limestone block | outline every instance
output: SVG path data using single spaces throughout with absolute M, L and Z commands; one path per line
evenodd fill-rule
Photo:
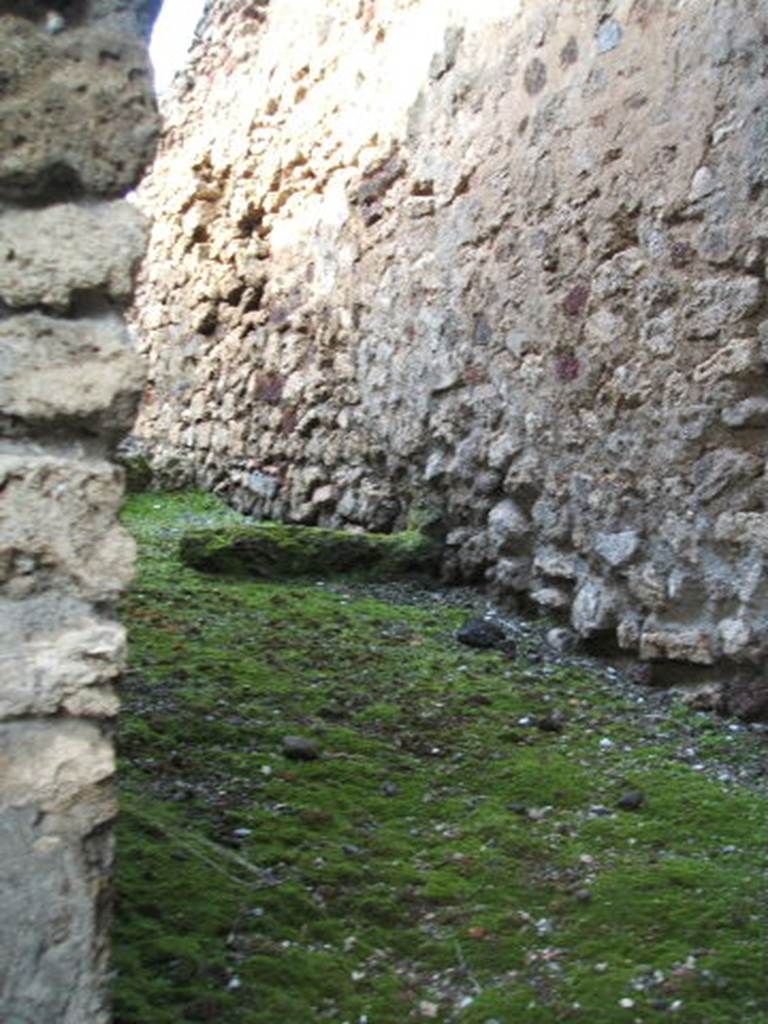
M 0 104 L 0 200 L 50 199 L 83 191 L 100 196 L 117 196 L 134 186 L 153 151 L 159 127 L 148 58 L 140 39 L 129 35 L 84 27 L 52 34 L 25 19 L 0 14 L 0 64 L 3 68 L 4 86 Z
M 740 654 L 748 645 L 752 637 L 752 632 L 748 623 L 738 617 L 731 617 L 720 620 L 718 624 L 718 632 L 725 654 L 731 656 Z
M 768 426 L 768 399 L 759 397 L 752 397 L 744 400 L 729 408 L 723 410 L 721 419 L 726 426 L 736 429 L 747 428 L 751 429 Z
M 0 692 L 0 720 L 29 715 L 51 715 L 61 712 L 80 717 L 109 718 L 117 713 L 118 700 L 110 685 L 123 666 L 125 651 L 125 631 L 118 623 L 95 623 L 62 633 L 50 631 L 15 644 L 0 657 L 4 684 Z
M 16 722 L 0 724 L 0 813 L 4 808 L 37 806 L 45 813 L 63 813 L 79 800 L 87 797 L 88 791 L 112 777 L 115 767 L 113 743 L 98 724 L 75 719 L 54 719 L 47 722 Z
M 597 579 L 587 578 L 579 587 L 571 608 L 571 621 L 574 628 L 580 636 L 588 637 L 611 628 L 616 622 L 617 599 L 615 591 Z
M 499 590 L 504 591 L 521 592 L 526 590 L 530 581 L 530 560 L 523 558 L 501 558 L 492 569 L 492 581 Z
M 754 478 L 758 475 L 762 467 L 762 463 L 756 455 L 736 449 L 722 448 L 706 454 L 699 460 L 694 468 L 695 492 L 698 498 L 705 502 L 709 502 L 729 488 Z
M 530 522 L 515 501 L 511 499 L 504 499 L 492 508 L 488 516 L 488 533 L 490 543 L 496 553 L 503 550 L 514 551 L 530 532 L 531 527 Z
M 113 315 L 76 321 L 51 318 L 38 313 L 16 315 L 0 322 L 0 413 L 35 425 L 56 420 L 100 430 L 109 436 L 122 435 L 130 429 L 144 378 L 143 366 L 131 348 L 123 322 Z
M 594 543 L 595 549 L 600 556 L 609 566 L 616 568 L 625 564 L 630 561 L 640 546 L 640 536 L 638 532 L 633 530 L 614 532 L 600 532 L 596 534 Z
M 531 599 L 540 607 L 554 611 L 563 611 L 569 608 L 572 602 L 572 595 L 566 587 L 560 587 L 539 581 L 532 584 L 529 591 Z
M 133 541 L 117 522 L 117 513 L 123 493 L 121 472 L 110 464 L 99 460 L 74 462 L 61 457 L 31 456 L 0 456 L 0 589 L 9 597 L 20 599 L 37 591 L 44 583 L 85 598 L 102 602 L 115 600 L 132 577 L 135 546 Z
M 580 565 L 580 559 L 574 554 L 562 551 L 552 546 L 543 546 L 536 550 L 534 566 L 539 572 L 549 577 L 572 580 L 578 577 Z
M 696 282 L 693 289 L 693 300 L 689 309 L 690 316 L 689 327 L 696 334 L 707 336 L 726 326 L 734 324 L 753 313 L 759 308 L 763 295 L 763 285 L 759 279 L 749 274 L 736 278 L 727 278 L 715 277 Z
M 763 367 L 763 361 L 760 353 L 758 339 L 751 337 L 731 339 L 707 359 L 695 367 L 693 374 L 694 381 L 699 384 L 709 384 L 721 379 L 759 372 Z
M 617 626 L 617 641 L 620 648 L 627 649 L 636 649 L 639 644 L 641 632 L 641 623 L 639 617 L 635 614 L 630 614 L 623 617 L 619 622 Z
M 107 835 L 88 837 L 104 819 L 102 813 L 85 820 L 78 829 L 72 816 L 47 815 L 41 820 L 39 808 L 24 802 L 20 807 L 6 806 L 0 809 L 0 890 L 3 894 L 3 925 L 0 929 L 0 1004 L 3 1008 L 3 1020 L 11 1024 L 55 1024 L 105 1024 L 109 1019 L 106 994 L 100 981 L 107 967 L 104 912 L 113 844 Z M 47 747 L 31 745 L 23 753 L 26 758 L 47 754 Z M 91 752 L 81 747 L 69 751 L 73 755 Z
M 714 533 L 716 540 L 743 546 L 753 546 L 762 553 L 768 554 L 768 512 L 724 512 L 716 520 Z
M 83 206 L 63 203 L 40 210 L 8 210 L 0 219 L 0 302 L 11 308 L 42 306 L 57 312 L 66 311 L 75 299 L 84 294 L 97 292 L 117 303 L 126 303 L 131 297 L 134 274 L 143 255 L 146 239 L 144 219 L 135 207 L 123 201 Z
M 640 637 L 640 657 L 644 660 L 666 659 L 691 662 L 696 664 L 709 665 L 714 663 L 716 653 L 711 634 L 707 629 L 675 625 L 671 625 L 663 627 L 651 625 L 644 628 Z

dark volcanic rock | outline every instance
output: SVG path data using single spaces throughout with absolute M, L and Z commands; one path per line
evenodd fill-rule
M 284 756 L 292 760 L 308 761 L 320 758 L 320 750 L 316 741 L 308 737 L 296 736 L 285 736 L 282 740 L 282 752 Z
M 488 649 L 500 646 L 505 643 L 505 634 L 503 628 L 494 622 L 483 619 L 471 619 L 456 632 L 456 640 L 468 646 L 483 649 Z
M 645 803 L 645 795 L 639 790 L 631 790 L 623 794 L 617 802 L 616 806 L 623 810 L 637 810 Z
M 768 721 L 768 679 L 759 680 L 755 679 L 750 681 L 734 682 L 727 687 L 724 697 L 725 711 L 745 721 L 753 722 L 758 721 Z
M 565 723 L 565 715 L 558 709 L 554 709 L 545 716 L 538 720 L 536 724 L 538 729 L 542 731 L 559 733 L 563 730 Z

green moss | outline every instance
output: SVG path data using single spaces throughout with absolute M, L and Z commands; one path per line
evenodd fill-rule
M 125 474 L 125 485 L 128 493 L 137 493 L 147 491 L 151 485 L 152 479 L 152 469 L 146 457 L 139 453 L 118 453 L 115 457 L 115 461 L 123 467 Z
M 394 578 L 406 575 L 432 573 L 436 566 L 439 549 L 437 542 L 414 530 L 389 535 L 357 533 L 319 528 L 270 523 L 257 523 L 188 531 L 182 538 L 179 550 L 181 561 L 199 570 L 266 579 L 290 577 L 325 576 L 356 572 L 377 578 Z
M 366 586 L 207 576 L 178 561 L 178 541 L 189 529 L 237 527 L 243 520 L 208 495 L 141 495 L 128 502 L 124 519 L 140 543 L 139 577 L 123 608 L 131 645 L 120 737 L 122 816 L 119 824 L 115 956 L 115 1024 L 173 1024 L 205 1020 L 239 1024 L 404 1023 L 421 1020 L 421 1003 L 435 1004 L 439 1021 L 611 1024 L 671 1019 L 680 1024 L 765 1024 L 763 884 L 765 796 L 737 783 L 726 784 L 679 758 L 690 743 L 719 764 L 745 764 L 759 755 L 760 735 L 734 734 L 707 716 L 676 713 L 659 724 L 598 675 L 570 666 L 510 662 L 497 653 L 468 651 L 452 639 L 466 612 L 435 600 L 405 604 L 375 599 Z M 296 733 L 314 736 L 324 753 L 317 762 L 290 762 L 281 755 L 281 738 Z M 638 812 L 594 815 L 589 808 L 614 802 L 628 788 L 642 788 L 647 800 Z M 566 730 L 556 735 L 518 724 L 556 707 L 566 712 Z M 653 1008 L 660 1000 L 681 1005 L 669 1012 Z M 616 745 L 604 751 L 598 741 L 608 734 Z

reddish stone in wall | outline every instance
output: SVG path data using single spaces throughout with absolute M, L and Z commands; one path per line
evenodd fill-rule
M 588 284 L 581 283 L 575 286 L 569 291 L 563 300 L 562 307 L 566 314 L 574 317 L 580 315 L 584 310 L 587 304 L 590 293 L 590 288 Z

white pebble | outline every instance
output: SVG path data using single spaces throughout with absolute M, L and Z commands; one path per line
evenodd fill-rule
M 52 11 L 48 11 L 45 20 L 45 29 L 50 34 L 57 34 L 64 30 L 66 25 L 65 20 L 60 13 Z

